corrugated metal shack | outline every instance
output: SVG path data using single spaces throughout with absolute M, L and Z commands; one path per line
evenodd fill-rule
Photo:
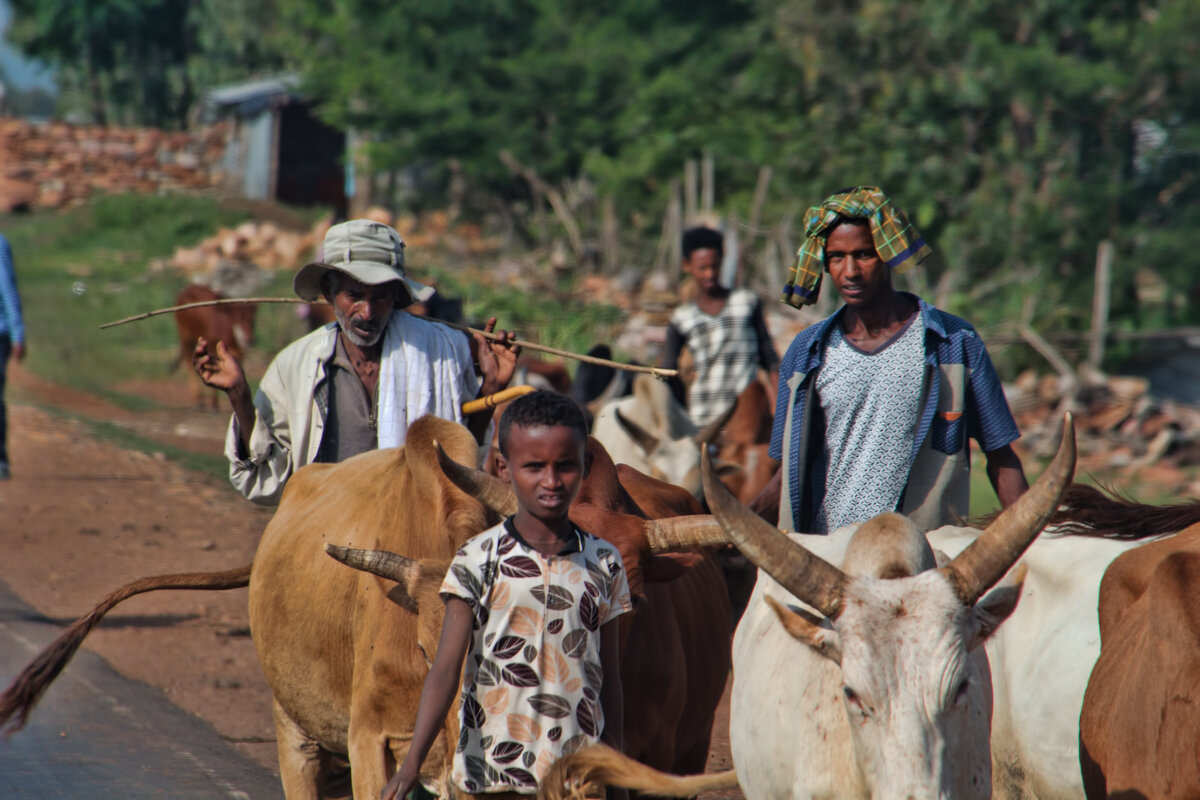
M 311 102 L 298 93 L 299 78 L 292 73 L 219 87 L 206 92 L 203 111 L 208 119 L 225 119 L 231 123 L 221 168 L 228 189 L 239 192 L 249 199 L 269 199 L 300 205 L 325 205 L 344 215 L 346 204 L 344 159 L 346 140 L 344 133 L 324 123 L 313 114 Z

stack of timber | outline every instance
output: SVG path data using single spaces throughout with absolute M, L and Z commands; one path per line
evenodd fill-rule
M 270 222 L 248 221 L 234 228 L 224 228 L 192 248 L 177 248 L 170 262 L 172 266 L 193 278 L 199 278 L 217 271 L 223 263 L 240 263 L 249 264 L 264 270 L 295 270 L 313 256 L 315 246 L 321 241 L 330 224 L 329 220 L 318 221 L 309 231 L 285 230 Z
M 96 193 L 151 192 L 210 189 L 217 181 L 216 167 L 223 153 L 225 137 L 220 124 L 195 133 L 169 132 L 154 129 L 78 126 L 60 122 L 36 123 L 20 119 L 0 118 L 0 214 L 18 209 L 55 208 L 80 203 Z
M 1040 456 L 1051 452 L 1065 410 L 1073 413 L 1077 432 L 1080 470 L 1106 473 L 1114 469 L 1151 470 L 1164 489 L 1177 488 L 1191 492 L 1191 468 L 1200 465 L 1200 409 L 1157 398 L 1152 393 L 1147 379 L 1130 376 L 1111 376 L 1084 370 L 1074 378 L 1025 372 L 1005 390 L 1023 436 L 1020 445 L 1027 451 Z

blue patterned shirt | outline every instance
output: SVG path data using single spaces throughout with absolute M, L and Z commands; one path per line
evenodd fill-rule
M 924 325 L 925 370 L 917 431 L 909 456 L 909 480 L 896 510 L 911 516 L 926 531 L 968 515 L 969 485 L 969 438 L 974 438 L 986 453 L 1014 442 L 1020 435 L 986 348 L 973 327 L 966 321 L 918 300 Z M 833 326 L 839 323 L 844 308 L 798 334 L 782 359 L 770 457 L 783 462 L 784 483 L 779 525 L 785 530 L 812 531 L 815 511 L 824 499 L 829 449 L 842 443 L 827 441 L 819 402 L 815 402 L 815 381 Z

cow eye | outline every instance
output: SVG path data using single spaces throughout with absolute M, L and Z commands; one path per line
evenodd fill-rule
M 863 713 L 866 711 L 861 699 L 855 691 L 848 686 L 844 686 L 843 689 L 844 696 L 847 702 Z
M 956 691 L 954 699 L 955 704 L 961 705 L 967 701 L 967 697 L 970 686 L 968 678 L 964 678 L 959 685 Z

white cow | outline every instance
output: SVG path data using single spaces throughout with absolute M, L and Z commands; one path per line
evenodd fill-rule
M 927 539 L 904 517 L 888 513 L 860 526 L 848 539 L 783 535 L 734 500 L 706 468 L 703 487 L 722 530 L 761 571 L 759 585 L 735 636 L 730 741 L 738 779 L 748 798 L 983 798 L 992 795 L 989 736 L 991 685 L 982 645 L 1014 609 L 1022 577 L 989 593 L 1037 536 L 1070 481 L 1074 466 L 1074 436 L 1068 421 L 1058 456 L 1032 489 L 948 563 L 938 567 Z M 627 782 L 609 753 L 590 764 L 587 751 L 567 758 L 547 778 L 544 792 L 552 797 L 566 781 L 599 779 L 649 789 L 649 782 Z M 814 552 L 842 548 L 842 570 Z M 671 788 L 658 775 L 652 788 L 663 794 Z
M 1036 539 L 1009 574 L 1010 582 L 1019 569 L 1025 576 L 1019 604 L 1002 626 L 984 642 L 992 683 L 991 707 L 992 797 L 1001 798 L 1037 797 L 1041 800 L 1065 800 L 1084 797 L 1078 759 L 1079 717 L 1088 677 L 1101 649 L 1096 606 L 1100 581 L 1108 565 L 1118 555 L 1145 542 L 1044 535 Z M 748 661 L 753 640 L 751 631 L 772 627 L 776 618 L 764 601 L 767 595 L 779 599 L 782 588 L 762 573 L 734 646 L 745 647 Z M 847 547 L 859 526 L 847 526 L 824 536 L 791 534 L 792 538 L 829 563 L 845 563 Z M 949 526 L 929 532 L 926 537 L 935 552 L 952 558 L 979 537 L 979 529 Z
M 704 443 L 709 442 L 726 422 L 726 415 L 700 429 L 672 394 L 667 383 L 647 375 L 640 375 L 634 380 L 634 394 L 607 402 L 598 412 L 593 423 L 592 435 L 602 444 L 617 464 L 625 464 L 653 477 L 684 488 L 698 498 L 703 497 L 700 473 L 701 450 Z

